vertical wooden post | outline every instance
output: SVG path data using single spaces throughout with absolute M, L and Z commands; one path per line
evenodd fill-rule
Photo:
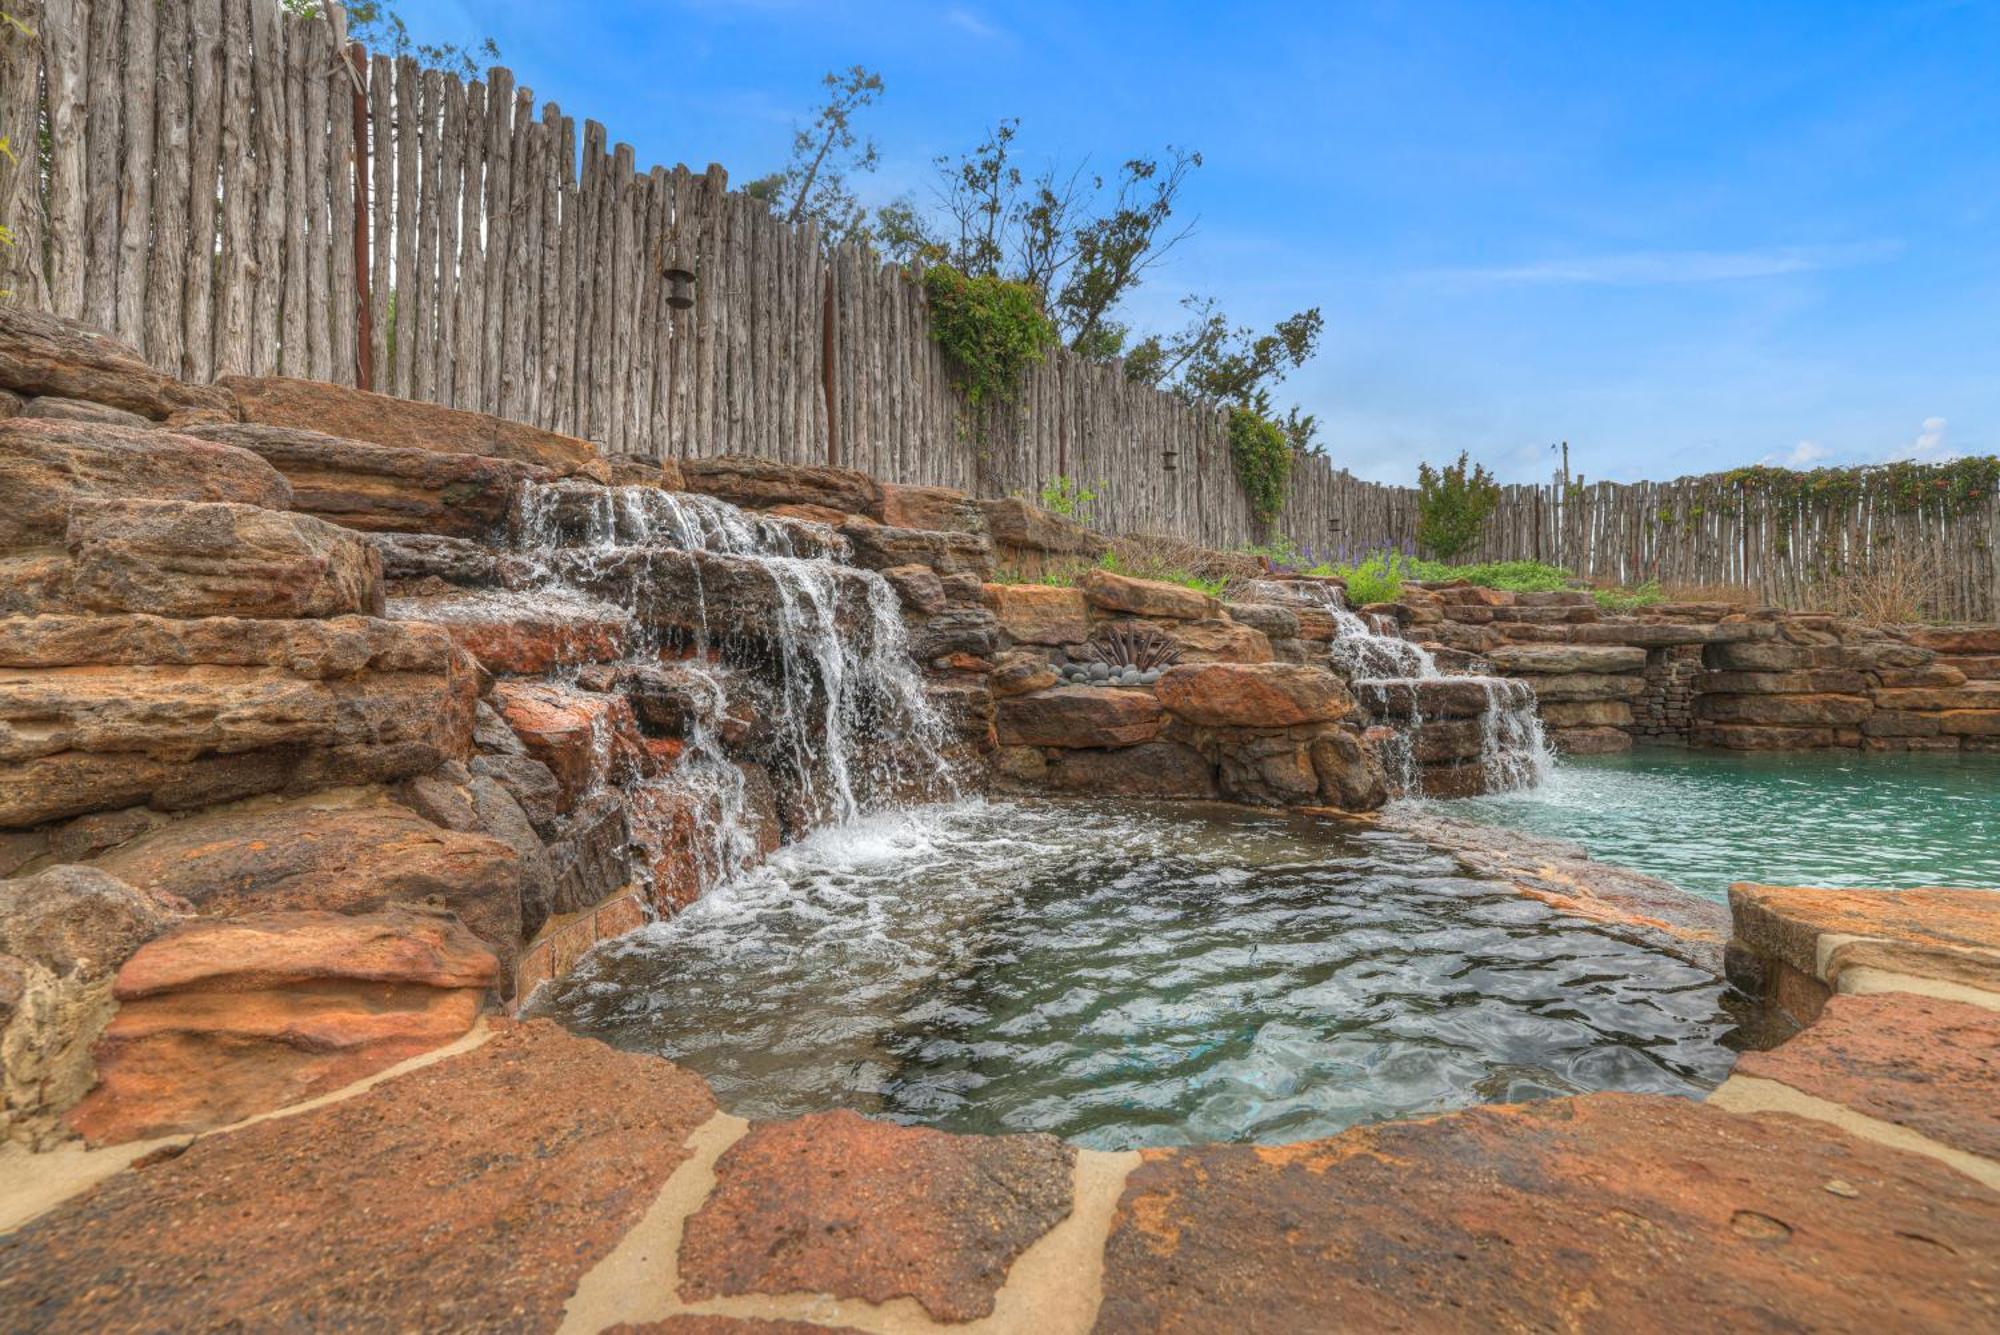
M 822 320 L 821 381 L 827 421 L 827 464 L 831 467 L 839 466 L 839 440 L 835 407 L 835 352 L 836 320 L 834 307 L 835 283 L 832 266 L 828 263 L 825 267 L 822 304 Z
M 357 313 L 355 350 L 356 385 L 363 390 L 373 390 L 371 297 L 370 288 L 370 222 L 369 113 L 366 95 L 357 84 L 353 92 L 352 113 L 354 144 L 354 240 Z M 352 67 L 357 72 L 369 68 L 367 54 L 362 44 L 354 43 L 348 48 Z

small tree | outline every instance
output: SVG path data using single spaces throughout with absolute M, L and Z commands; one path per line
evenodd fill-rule
M 1468 453 L 1462 451 L 1456 462 L 1439 469 L 1423 462 L 1418 469 L 1420 482 L 1418 540 L 1434 559 L 1449 561 L 1476 546 L 1486 522 L 1499 503 L 1499 488 L 1492 475 L 1481 465 L 1470 463 Z
M 874 172 L 880 159 L 874 140 L 858 138 L 851 127 L 856 114 L 879 99 L 884 86 L 879 74 L 857 65 L 844 72 L 829 72 L 822 81 L 828 96 L 810 126 L 795 131 L 791 158 L 784 170 L 749 182 L 744 192 L 764 202 L 794 225 L 810 219 L 819 223 L 823 242 L 831 247 L 849 239 L 871 240 L 866 213 L 847 183 L 849 173 Z

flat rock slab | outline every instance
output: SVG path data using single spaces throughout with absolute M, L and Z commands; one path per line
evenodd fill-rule
M 2000 1319 L 2000 1197 L 1934 1161 L 1853 1140 L 1824 1125 L 1781 1116 L 1742 1117 L 1670 1097 L 1601 1095 L 1357 1129 L 1328 1140 L 1283 1147 L 1220 1146 L 1150 1153 L 1128 1181 L 1107 1248 L 1099 1331 L 1492 1330 L 1496 1325 L 1535 1330 L 1991 1329 Z
M 730 1295 L 819 1292 L 880 1303 L 901 1297 L 914 1298 L 937 1320 L 968 1320 L 987 1315 L 1014 1259 L 1070 1213 L 1074 1150 L 1048 1134 L 979 1138 L 874 1122 L 843 1110 L 755 1128 L 719 1159 L 717 1186 L 702 1209 L 687 1221 L 680 1257 L 681 1297 L 690 1301 Z
M 597 601 L 557 592 L 532 593 L 491 590 L 464 590 L 435 596 L 393 598 L 386 611 L 393 619 L 437 624 L 491 673 L 506 675 L 541 675 L 566 666 L 619 661 L 626 653 L 633 622 L 626 612 Z
M 580 1277 L 636 1222 L 686 1155 L 684 1140 L 716 1111 L 701 1079 L 670 1064 L 568 1036 L 551 1023 L 501 1024 L 501 1033 L 480 1047 L 326 1108 L 199 1140 L 183 1153 L 119 1174 L 0 1241 L 0 1307 L 12 1327 L 42 1331 L 243 1329 L 552 1330 Z
M 2000 896 L 1991 891 L 1932 888 L 1888 890 L 1839 890 L 1740 883 L 1729 888 L 1735 941 L 1759 954 L 1779 961 L 1804 974 L 1833 984 L 1843 968 L 1865 966 L 1946 980 L 2000 993 Z
M 1833 997 L 1810 1027 L 1773 1051 L 1744 1053 L 1735 1069 L 1736 1074 L 1777 1081 L 1801 1092 L 1907 1128 L 1953 1148 L 2000 1161 L 2000 1011 L 1900 992 Z
M 637 1324 L 623 1323 L 607 1328 L 603 1335 L 863 1335 L 853 1327 L 831 1327 L 811 1322 L 692 1314 L 683 1314 L 656 1321 Z

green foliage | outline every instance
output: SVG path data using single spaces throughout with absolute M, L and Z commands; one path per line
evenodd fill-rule
M 1206 577 L 1182 568 L 1147 565 L 1142 566 L 1121 558 L 1116 550 L 1108 553 L 1097 562 L 1097 568 L 1128 577 L 1177 584 L 1213 597 L 1220 597 L 1230 582 L 1226 576 Z
M 1973 456 L 1937 463 L 1907 461 L 1880 465 L 1800 471 L 1768 466 L 1745 467 L 1721 475 L 1724 486 L 1792 505 L 1849 505 L 1865 500 L 1886 513 L 1910 513 L 1933 506 L 1949 517 L 1957 517 L 1981 506 L 2000 485 L 2000 457 Z
M 1356 608 L 1372 603 L 1391 602 L 1399 599 L 1403 582 L 1424 578 L 1416 569 L 1418 563 L 1412 558 L 1396 551 L 1382 551 L 1369 556 L 1351 565 L 1318 569 L 1312 573 L 1336 575 L 1346 580 L 1347 588 L 1347 603 Z
M 1601 610 L 1613 613 L 1625 613 L 1656 605 L 1665 600 L 1665 595 L 1657 580 L 1649 580 L 1634 588 L 1602 588 L 1593 590 L 1594 599 Z
M 16 14 L 0 8 L 0 38 L 12 40 L 33 40 L 36 35 L 35 30 L 27 25 Z M 11 134 L 6 131 L 6 127 L 0 127 L 0 156 L 4 156 L 10 164 L 18 165 Z M 0 220 L 0 248 L 12 250 L 18 246 L 18 236 L 4 220 Z M 11 289 L 0 289 L 0 299 L 10 299 L 14 295 Z
M 1291 445 L 1283 429 L 1249 408 L 1239 407 L 1230 408 L 1228 420 L 1230 451 L 1236 474 L 1256 519 L 1263 524 L 1270 524 L 1281 510 L 1288 492 L 1293 456 Z
M 1101 496 L 1102 481 L 1093 488 L 1063 474 L 1043 484 L 1039 494 L 1039 503 L 1042 508 L 1087 525 L 1091 520 L 1094 504 Z
M 1033 288 L 991 276 L 970 277 L 942 263 L 925 270 L 922 281 L 930 304 L 930 334 L 948 353 L 968 404 L 975 412 L 989 402 L 1016 399 L 1027 367 L 1042 361 L 1058 335 L 1040 308 Z
M 1455 462 L 1439 469 L 1425 463 L 1419 466 L 1418 541 L 1434 558 L 1449 561 L 1477 544 L 1486 522 L 1498 504 L 1500 492 L 1492 476 L 1482 465 L 1470 464 L 1468 454 L 1463 451 Z
M 873 139 L 858 139 L 852 128 L 853 117 L 881 97 L 884 85 L 880 75 L 857 64 L 844 72 L 830 72 L 821 79 L 827 96 L 810 126 L 795 130 L 791 158 L 783 170 L 749 182 L 743 192 L 767 204 L 775 212 L 782 210 L 788 223 L 817 222 L 822 242 L 830 247 L 849 240 L 872 241 L 866 210 L 846 184 L 850 173 L 874 172 L 879 164 L 879 150 Z
M 1475 585 L 1511 592 L 1544 592 L 1573 587 L 1576 581 L 1569 571 L 1537 561 L 1514 561 L 1459 565 L 1418 559 L 1396 551 L 1382 551 L 1347 565 L 1323 564 L 1305 573 L 1336 576 L 1347 580 L 1350 605 L 1397 600 L 1403 582 L 1462 580 Z M 1660 602 L 1657 585 L 1649 602 Z

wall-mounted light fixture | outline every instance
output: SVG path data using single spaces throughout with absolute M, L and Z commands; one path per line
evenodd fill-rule
M 681 266 L 683 262 L 675 259 L 662 269 L 662 276 L 667 285 L 666 303 L 669 307 L 676 310 L 687 310 L 695 305 L 694 290 L 696 275 L 691 269 Z
M 1171 473 L 1178 470 L 1178 450 L 1167 448 L 1161 451 L 1161 462 L 1163 471 Z

